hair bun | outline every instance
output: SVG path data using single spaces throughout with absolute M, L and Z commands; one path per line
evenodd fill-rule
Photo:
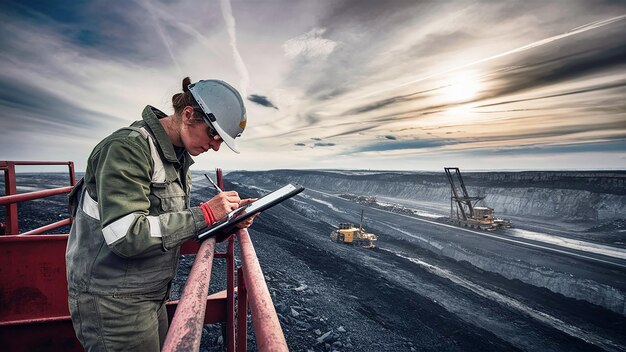
M 192 83 L 191 82 L 190 77 L 185 77 L 182 82 L 182 88 L 183 92 L 188 92 L 189 90 L 188 86 Z
M 173 95 L 172 100 L 173 104 L 176 105 L 178 100 L 180 100 L 182 95 L 184 94 L 182 93 L 175 93 L 177 94 Z

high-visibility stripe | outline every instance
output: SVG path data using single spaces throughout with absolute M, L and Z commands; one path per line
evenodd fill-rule
M 154 169 L 153 168 L 152 182 L 165 182 L 165 170 L 164 166 L 154 142 L 153 138 L 148 132 L 145 127 L 141 127 L 140 130 L 142 134 L 148 141 L 150 146 Z M 151 237 L 162 237 L 159 216 L 147 216 L 150 224 L 150 233 Z
M 107 226 L 102 230 L 106 243 L 110 245 L 126 236 L 138 213 L 131 213 L 115 221 Z M 150 225 L 150 237 L 162 237 L 159 216 L 146 216 Z
M 151 150 L 151 155 L 153 162 L 154 168 L 152 178 L 152 182 L 165 182 L 166 178 L 165 177 L 165 169 L 163 163 L 161 159 L 158 151 L 154 143 L 152 136 L 148 135 L 148 139 Z M 140 128 L 143 129 L 145 132 L 145 128 Z
M 141 134 L 148 140 L 150 148 L 154 167 L 151 181 L 154 183 L 157 182 L 165 182 L 165 169 L 162 161 L 153 139 L 144 126 L 138 129 Z M 150 224 L 150 233 L 151 237 L 162 237 L 159 216 L 147 216 L 148 220 Z
M 113 222 L 107 226 L 102 229 L 105 240 L 108 245 L 110 245 L 122 238 L 125 237 L 130 227 L 134 221 L 135 217 L 135 213 L 131 213 Z
M 165 182 L 165 169 L 162 161 L 153 139 L 152 135 L 147 131 L 145 127 L 138 128 L 134 127 L 127 127 L 127 129 L 131 129 L 136 131 L 142 134 L 142 136 L 148 140 L 149 144 L 154 167 L 152 177 L 152 182 Z
M 151 237 L 162 237 L 161 229 L 160 225 L 160 221 L 158 216 L 147 216 L 148 220 L 150 224 L 150 233 Z
M 131 213 L 113 222 L 104 228 L 102 230 L 106 243 L 110 245 L 125 237 L 130 227 L 134 223 L 136 213 Z M 144 127 L 139 128 L 133 127 L 126 127 L 126 129 L 130 129 L 140 133 L 145 138 L 148 140 L 154 167 L 151 181 L 160 183 L 165 182 L 165 170 L 164 166 L 152 137 Z M 93 200 L 86 191 L 86 196 L 83 205 L 83 211 L 90 216 L 98 220 L 100 220 L 98 208 L 98 203 Z M 158 216 L 146 216 L 150 225 L 150 237 L 162 237 L 160 221 Z
M 90 197 L 89 193 L 85 190 L 84 189 L 85 196 L 83 200 L 83 205 L 82 210 L 89 216 L 97 220 L 100 220 L 98 205 L 98 203 Z
M 121 129 L 124 129 L 132 130 L 139 133 L 148 140 L 150 148 L 151 156 L 153 163 L 154 167 L 152 177 L 152 182 L 165 182 L 165 169 L 157 148 L 155 144 L 152 136 L 145 127 L 138 128 L 136 127 L 130 126 Z

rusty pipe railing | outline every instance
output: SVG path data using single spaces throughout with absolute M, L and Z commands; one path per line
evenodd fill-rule
M 251 313 L 257 344 L 258 351 L 288 351 L 288 347 L 256 254 L 247 230 L 242 229 L 237 232 L 237 237 L 240 242 L 242 265 L 238 270 L 237 323 L 237 336 L 228 328 L 228 339 L 236 341 L 236 346 L 228 346 L 228 351 L 246 351 L 247 319 L 247 312 L 249 307 Z M 197 255 L 170 326 L 162 351 L 198 351 L 203 328 L 207 297 L 215 245 L 215 238 L 211 238 L 203 242 Z M 234 295 L 233 291 L 229 290 L 229 295 Z
M 12 177 L 14 182 L 15 174 L 15 166 L 40 166 L 67 165 L 69 173 L 70 181 L 70 185 L 73 186 L 76 184 L 76 180 L 74 166 L 74 162 L 70 161 L 0 161 L 0 170 L 5 171 L 5 177 L 7 174 Z M 7 192 L 6 195 L 15 194 Z
M 16 203 L 44 198 L 57 195 L 66 194 L 72 191 L 73 186 L 65 186 L 67 187 L 62 187 L 44 190 L 38 191 L 29 192 L 4 196 L 0 197 L 0 206 Z
M 19 235 L 18 214 L 17 203 L 32 200 L 39 199 L 51 196 L 69 193 L 72 189 L 76 182 L 75 178 L 74 163 L 70 161 L 0 161 L 0 171 L 4 171 L 5 195 L 0 197 L 0 206 L 5 206 L 5 218 L 6 224 L 0 224 L 0 234 L 15 235 Z M 69 170 L 70 186 L 56 188 L 39 191 L 23 193 L 17 194 L 15 165 L 28 165 L 32 166 L 49 165 L 67 165 Z M 27 232 L 22 235 L 31 235 L 40 234 L 66 225 L 71 224 L 72 219 L 68 218 Z
M 19 234 L 19 236 L 40 235 L 52 230 L 65 226 L 71 225 L 73 223 L 72 222 L 71 218 L 66 218 L 66 219 L 55 222 L 41 227 L 36 229 Z
M 73 168 L 73 162 L 71 161 L 0 161 L 0 168 L 8 164 L 19 165 L 28 165 L 32 166 L 49 165 L 72 165 Z
M 211 238 L 202 243 L 195 260 L 171 324 L 162 351 L 197 351 L 200 343 L 206 309 L 208 290 L 213 257 L 226 258 L 227 282 L 225 312 L 225 320 L 226 344 L 228 351 L 247 351 L 247 316 L 249 301 L 259 351 L 289 351 L 255 252 L 247 230 L 242 229 L 237 232 L 237 236 L 229 236 L 227 252 L 214 253 L 216 238 Z M 239 237 L 243 265 L 236 270 L 234 263 L 234 238 Z M 224 189 L 222 170 L 217 168 L 216 173 L 219 188 Z M 236 331 L 235 329 L 235 293 L 238 289 Z M 237 290 L 234 284 L 235 269 L 237 272 Z
M 238 293 L 237 300 L 237 312 L 239 313 L 237 316 L 237 331 L 236 341 L 237 346 L 236 350 L 240 352 L 245 352 L 247 348 L 247 323 L 248 301 L 248 297 L 242 268 L 240 267 L 237 272 Z
M 205 241 L 201 245 L 189 275 L 167 335 L 162 351 L 198 351 L 201 339 L 210 279 L 215 248 L 215 238 L 210 238 Z
M 238 235 L 241 249 L 242 265 L 246 289 L 248 291 L 249 303 L 258 349 L 260 351 L 288 351 L 288 347 L 280 324 L 256 254 L 248 233 L 246 230 L 239 230 Z M 240 314 L 246 315 L 245 312 L 237 312 Z

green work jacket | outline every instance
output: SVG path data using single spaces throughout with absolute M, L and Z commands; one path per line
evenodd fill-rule
M 86 292 L 117 295 L 155 293 L 165 291 L 175 274 L 178 261 L 180 244 L 198 234 L 206 225 L 201 209 L 189 206 L 191 176 L 189 168 L 193 161 L 186 151 L 179 162 L 172 143 L 159 121 L 166 114 L 148 105 L 142 113 L 143 119 L 113 133 L 98 144 L 89 157 L 81 196 L 70 232 L 66 254 L 66 263 L 68 287 L 71 292 Z

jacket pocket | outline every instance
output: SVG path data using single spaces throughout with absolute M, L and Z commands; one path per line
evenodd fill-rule
M 185 201 L 186 195 L 181 186 L 176 182 L 168 182 L 164 183 L 153 183 L 153 193 L 159 201 L 159 207 L 160 211 L 165 212 L 172 212 L 181 211 L 185 209 Z

